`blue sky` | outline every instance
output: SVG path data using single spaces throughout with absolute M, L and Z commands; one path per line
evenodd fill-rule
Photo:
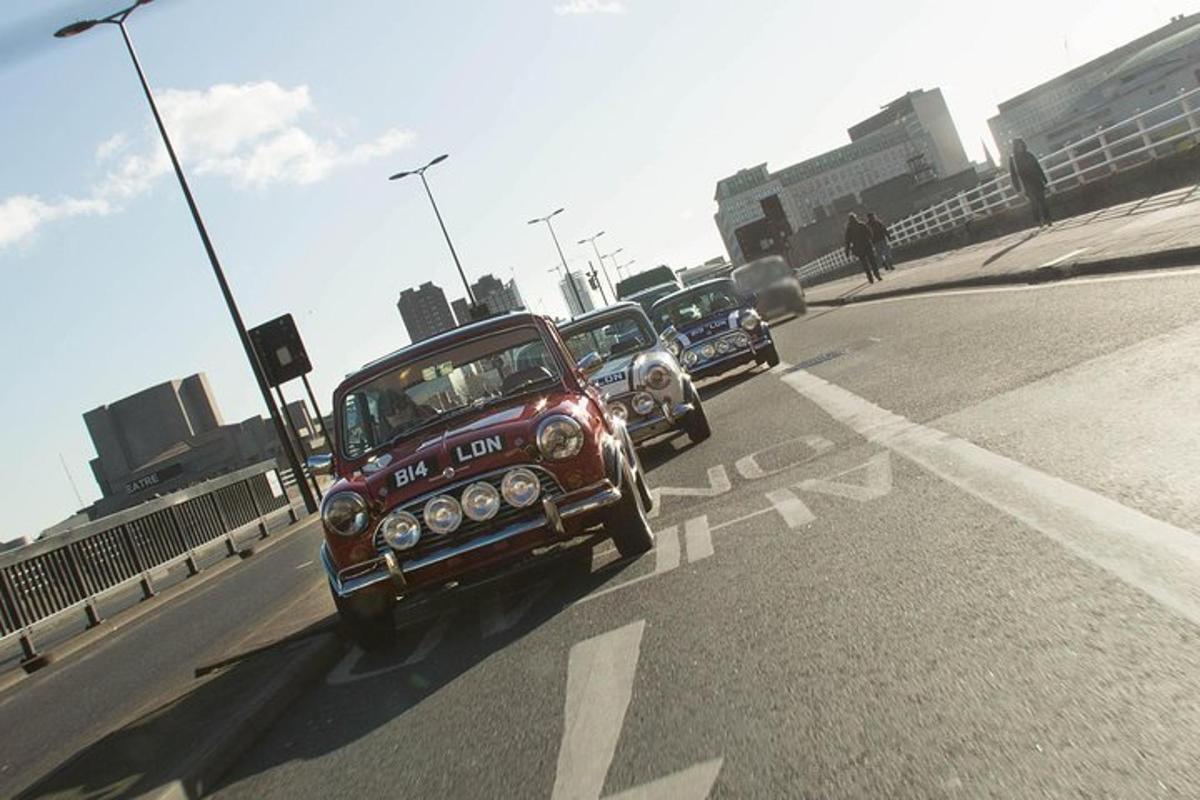
M 289 311 L 297 318 L 315 365 L 314 384 L 323 399 L 347 370 L 408 341 L 394 305 L 400 288 L 431 279 L 455 295 L 456 275 L 418 182 L 388 183 L 386 176 L 446 151 L 452 157 L 428 173 L 467 272 L 516 278 L 528 302 L 552 314 L 563 310 L 550 270 L 557 260 L 547 234 L 524 221 L 565 205 L 556 225 L 572 262 L 591 256 L 572 242 L 603 229 L 602 250 L 620 247 L 642 267 L 665 262 L 679 268 L 724 253 L 712 219 L 714 182 L 746 165 L 785 165 L 846 142 L 845 128 L 908 89 L 941 86 L 972 158 L 997 102 L 1194 8 L 1125 0 L 1012 0 L 1002 5 L 943 0 L 834 4 L 791 0 L 724 2 L 653 0 L 481 0 L 462 2 L 159 0 L 135 13 L 129 28 L 166 114 L 233 289 L 250 325 Z M 197 236 L 155 139 L 145 103 L 115 28 L 98 28 L 68 42 L 50 38 L 52 30 L 79 17 L 103 15 L 120 4 L 85 0 L 9 0 L 0 27 L 0 265 L 9 298 L 0 329 L 5 378 L 0 397 L 8 455 L 0 469 L 0 494 L 8 509 L 0 540 L 35 532 L 69 514 L 77 505 L 58 459 L 61 453 L 87 502 L 99 495 L 86 463 L 94 454 L 80 414 L 154 383 L 206 370 L 227 422 L 263 411 Z

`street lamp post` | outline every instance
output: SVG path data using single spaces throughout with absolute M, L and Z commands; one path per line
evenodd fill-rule
M 603 230 L 591 237 L 586 237 L 580 240 L 577 244 L 582 245 L 590 242 L 599 262 L 600 268 L 608 285 L 610 293 L 615 301 L 616 297 L 616 293 L 603 261 L 603 257 L 600 253 L 595 240 L 606 233 Z
M 623 264 L 615 264 L 619 277 L 621 274 L 622 270 L 625 270 L 632 266 L 636 261 L 635 257 L 634 259 L 631 259 Z
M 609 253 L 601 255 L 601 261 L 602 265 L 605 258 L 611 258 L 615 269 L 619 266 L 617 262 L 616 257 L 619 253 L 623 252 L 623 248 L 620 247 Z M 617 268 L 618 280 L 622 279 L 619 268 L 618 270 Z M 615 290 L 614 295 L 615 297 Z
M 388 180 L 398 180 L 410 175 L 415 175 L 419 176 L 424 187 L 461 279 L 469 302 L 472 307 L 476 306 L 476 301 L 448 232 L 425 175 L 427 169 L 447 159 L 449 154 L 443 154 L 433 159 L 425 165 L 415 170 L 405 171 L 390 176 Z
M 68 38 L 82 33 L 99 24 L 114 24 L 119 28 L 182 191 L 254 376 L 270 415 L 277 438 L 296 479 L 295 483 L 308 513 L 316 513 L 317 505 L 278 411 L 271 396 L 269 384 L 247 332 L 239 310 L 178 159 L 124 23 L 133 11 L 153 0 L 140 0 L 104 18 L 79 21 L 55 31 L 56 38 Z
M 549 231 L 559 256 L 566 280 L 572 291 L 581 314 L 584 312 L 585 308 L 577 286 L 571 274 L 561 247 L 554 230 L 551 221 L 553 217 L 563 212 L 565 208 L 559 208 L 546 216 L 529 220 L 527 224 L 534 225 L 544 222 Z

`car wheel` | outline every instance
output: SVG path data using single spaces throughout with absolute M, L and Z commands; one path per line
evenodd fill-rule
M 626 465 L 623 469 L 622 484 L 622 498 L 612 510 L 605 526 L 619 554 L 624 558 L 629 558 L 648 552 L 654 545 L 654 535 L 650 527 L 640 493 L 636 486 L 636 478 Z
M 707 416 L 700 398 L 694 387 L 689 387 L 687 402 L 691 404 L 693 408 L 684 418 L 681 426 L 691 442 L 695 444 L 702 442 L 711 436 L 711 428 Z
M 353 642 L 365 651 L 377 651 L 387 649 L 395 643 L 397 636 L 397 630 L 394 616 L 395 598 L 378 592 L 366 592 L 350 597 L 341 597 L 330 586 L 331 592 L 345 631 Z
M 781 362 L 775 345 L 772 343 L 761 350 L 757 360 L 758 365 L 765 364 L 769 367 L 775 367 Z

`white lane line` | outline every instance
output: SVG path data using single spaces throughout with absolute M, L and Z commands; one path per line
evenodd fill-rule
M 1011 292 L 1043 291 L 1088 285 L 1132 281 L 1159 280 L 1200 274 L 1200 267 L 1184 267 L 1182 268 L 1141 271 L 1127 274 L 1119 274 L 1091 277 L 1078 277 L 1067 280 L 1044 283 L 943 290 L 932 288 L 925 292 L 895 297 L 876 298 L 864 297 L 846 305 L 835 308 L 848 309 L 883 303 L 902 302 L 952 296 L 962 296 Z M 782 372 L 782 368 L 776 367 L 771 372 Z
M 694 766 L 671 775 L 633 788 L 608 797 L 607 800 L 701 800 L 709 796 L 723 763 L 723 758 L 717 758 Z
M 754 518 L 771 512 L 775 510 L 772 506 L 752 512 L 737 518 L 720 523 L 711 527 L 713 532 L 748 521 Z
M 730 491 L 732 486 L 724 465 L 717 465 L 707 469 L 707 475 L 709 483 L 709 487 L 682 487 L 658 486 L 651 489 L 651 493 L 654 501 L 652 510 L 647 514 L 647 518 L 655 518 L 661 513 L 663 496 L 686 497 L 701 497 L 706 498 L 718 496 Z
M 428 629 L 417 647 L 400 665 L 405 667 L 416 665 L 425 659 L 440 643 L 448 630 L 450 619 L 450 614 L 445 614 L 439 617 L 435 624 Z
M 575 601 L 572 605 L 578 605 L 629 587 L 677 568 L 680 564 L 681 558 L 681 549 L 678 526 L 671 526 L 655 533 L 655 568 L 654 572 L 623 581 L 591 593 Z
M 1043 268 L 1055 266 L 1068 260 L 1089 250 L 1089 247 L 1083 247 L 1072 251 L 1066 254 L 1052 260 L 1042 265 Z
M 314 562 L 313 560 L 309 560 L 298 565 L 295 568 L 297 571 L 305 568 L 313 564 Z
M 766 492 L 767 499 L 771 502 L 773 509 L 781 515 L 790 530 L 795 530 L 815 520 L 816 516 L 806 504 L 793 492 L 786 487 Z
M 692 563 L 714 555 L 711 532 L 709 527 L 707 515 L 696 517 L 686 520 L 684 528 L 688 560 Z
M 800 490 L 830 495 L 865 503 L 887 495 L 892 489 L 893 484 L 890 452 L 884 451 L 872 457 L 866 464 L 860 465 L 825 479 L 805 479 L 797 485 Z M 865 484 L 862 485 L 833 480 L 865 471 Z
M 646 620 L 638 621 L 574 645 L 569 654 L 565 707 L 565 723 L 558 756 L 555 782 L 552 794 L 554 800 L 595 800 L 599 797 L 618 742 L 631 695 Z
M 837 420 L 866 438 L 916 463 L 937 476 L 1057 542 L 1084 559 L 1104 569 L 1194 623 L 1200 623 L 1200 536 L 1156 519 L 1086 489 L 933 428 L 909 421 L 810 373 L 800 371 L 784 375 L 783 381 Z
M 344 685 L 372 678 L 416 665 L 425 659 L 443 639 L 449 627 L 450 615 L 446 614 L 441 617 L 427 629 L 418 646 L 403 662 L 363 672 L 355 672 L 354 668 L 365 655 L 359 648 L 355 647 L 346 655 L 326 677 L 325 684 L 332 686 Z

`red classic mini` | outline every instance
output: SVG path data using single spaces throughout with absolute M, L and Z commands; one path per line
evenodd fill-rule
M 623 557 L 645 552 L 654 545 L 646 514 L 651 498 L 624 422 L 608 413 L 601 394 L 579 370 L 551 321 L 528 313 L 515 313 L 462 327 L 411 346 L 373 362 L 346 378 L 334 392 L 335 442 L 331 468 L 339 479 L 328 491 L 320 508 L 326 536 L 320 553 L 340 615 L 355 641 L 365 648 L 387 647 L 396 637 L 395 607 L 432 590 L 458 589 L 522 568 L 544 552 L 610 537 Z

